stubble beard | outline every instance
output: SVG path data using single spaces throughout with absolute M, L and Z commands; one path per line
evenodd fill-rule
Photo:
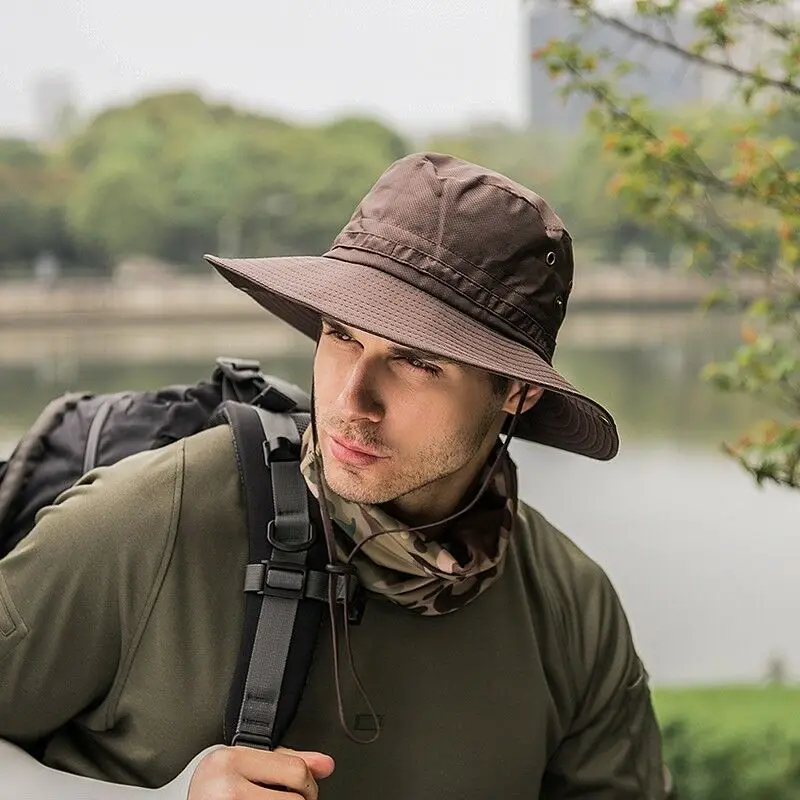
M 365 505 L 381 505 L 418 495 L 434 495 L 438 484 L 461 470 L 477 456 L 496 420 L 498 408 L 493 406 L 484 408 L 479 419 L 458 429 L 445 439 L 432 442 L 420 453 L 405 457 L 394 453 L 395 469 L 391 474 L 381 476 L 380 483 L 365 471 L 338 463 L 330 464 L 323 458 L 323 469 L 326 482 L 330 489 L 345 500 Z M 321 428 L 371 448 L 386 449 L 378 430 L 371 430 L 343 423 L 332 416 L 322 415 Z

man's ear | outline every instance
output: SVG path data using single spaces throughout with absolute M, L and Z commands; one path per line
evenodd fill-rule
M 526 390 L 526 395 L 522 406 L 521 413 L 527 412 L 537 403 L 543 394 L 544 390 L 542 387 L 523 383 L 519 381 L 513 381 L 510 387 L 503 407 L 503 411 L 512 415 L 517 411 L 523 391 Z

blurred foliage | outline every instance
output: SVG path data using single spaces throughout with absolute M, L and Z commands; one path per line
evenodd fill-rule
M 0 265 L 14 265 L 31 261 L 42 251 L 58 252 L 68 262 L 80 256 L 80 247 L 67 228 L 66 215 L 67 199 L 73 184 L 74 175 L 71 170 L 55 164 L 46 153 L 32 143 L 17 139 L 0 139 Z
M 32 262 L 41 252 L 53 252 L 67 268 L 106 270 L 127 255 L 149 255 L 168 262 L 202 269 L 202 253 L 268 255 L 324 251 L 365 192 L 390 162 L 408 153 L 408 145 L 397 133 L 372 119 L 346 118 L 322 126 L 302 126 L 208 102 L 195 93 L 170 93 L 147 97 L 133 104 L 104 111 L 67 140 L 47 149 L 21 140 L 0 140 L 0 264 L 9 268 Z
M 204 270 L 201 253 L 264 255 L 324 252 L 378 174 L 413 148 L 453 153 L 509 175 L 546 196 L 569 224 L 582 265 L 598 262 L 619 263 L 631 251 L 664 268 L 673 259 L 674 241 L 631 209 L 608 187 L 621 162 L 592 131 L 567 136 L 486 125 L 413 143 L 373 119 L 352 117 L 317 126 L 303 126 L 207 101 L 192 92 L 148 96 L 134 103 L 104 111 L 60 143 L 44 146 L 14 139 L 0 141 L 0 269 L 29 264 L 42 252 L 54 252 L 67 269 L 106 270 L 126 256 L 146 255 L 190 269 Z M 687 119 L 703 120 L 702 113 L 686 111 Z
M 800 686 L 777 685 L 667 689 L 655 689 L 654 702 L 662 727 L 664 756 L 675 782 L 677 800 L 789 800 L 800 797 Z
M 778 730 L 786 737 L 800 740 L 800 684 L 790 682 L 787 673 L 779 680 L 774 682 L 769 675 L 764 683 L 676 687 L 654 687 L 653 700 L 660 721 L 665 725 L 673 722 L 690 723 L 693 728 L 701 730 L 710 737 L 737 737 L 756 736 L 770 729 Z M 788 666 L 784 663 L 788 674 Z
M 800 148 L 800 19 L 785 0 L 718 0 L 689 3 L 684 0 L 637 0 L 631 16 L 622 17 L 589 0 L 564 0 L 586 25 L 608 26 L 649 47 L 666 49 L 707 74 L 722 74 L 730 83 L 725 105 L 690 120 L 655 111 L 646 97 L 626 91 L 625 77 L 639 66 L 609 49 L 588 49 L 580 35 L 552 41 L 532 55 L 542 62 L 567 96 L 577 94 L 592 99 L 589 122 L 594 135 L 618 165 L 608 185 L 635 220 L 685 246 L 692 267 L 724 279 L 724 289 L 709 298 L 709 305 L 743 306 L 739 293 L 744 281 L 758 288 L 759 299 L 747 304 L 742 347 L 725 363 L 708 365 L 705 376 L 720 389 L 747 393 L 770 402 L 775 414 L 724 447 L 760 483 L 767 481 L 800 489 Z M 689 15 L 694 21 L 697 36 L 694 42 L 679 42 L 672 29 L 677 19 Z M 756 50 L 753 46 L 754 34 L 764 43 Z
M 769 728 L 762 731 L 752 731 L 737 736 L 714 734 L 694 727 L 685 721 L 674 720 L 662 726 L 664 755 L 674 782 L 674 800 L 791 800 L 800 797 L 800 737 L 790 737 L 781 730 Z

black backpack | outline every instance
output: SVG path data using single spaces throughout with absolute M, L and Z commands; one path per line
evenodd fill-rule
M 330 565 L 316 515 L 316 503 L 310 500 L 299 466 L 301 437 L 309 423 L 310 402 L 307 394 L 294 385 L 262 373 L 258 361 L 219 358 L 210 380 L 152 391 L 97 395 L 86 393 L 68 394 L 53 400 L 19 442 L 8 461 L 0 462 L 0 558 L 8 554 L 34 527 L 36 514 L 93 467 L 107 466 L 137 452 L 159 448 L 217 424 L 231 426 L 246 509 L 250 559 L 244 577 L 245 617 L 236 669 L 229 693 L 224 724 L 225 742 L 269 749 L 277 745 L 293 718 L 306 681 L 331 581 L 336 599 L 341 603 L 347 594 L 352 622 L 358 622 L 362 606 L 354 571 Z

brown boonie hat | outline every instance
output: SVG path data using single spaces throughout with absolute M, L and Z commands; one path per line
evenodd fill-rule
M 384 338 L 547 389 L 538 403 L 518 420 L 515 436 L 603 460 L 614 458 L 620 444 L 612 416 L 596 402 L 581 394 L 552 367 L 556 336 L 564 318 L 573 280 L 572 241 L 559 218 L 541 197 L 504 176 L 447 154 L 425 153 L 403 157 L 388 168 L 365 197 L 328 252 L 321 256 L 230 259 L 207 255 L 206 259 L 231 283 L 253 297 L 259 304 L 308 336 L 318 337 L 321 314 Z

